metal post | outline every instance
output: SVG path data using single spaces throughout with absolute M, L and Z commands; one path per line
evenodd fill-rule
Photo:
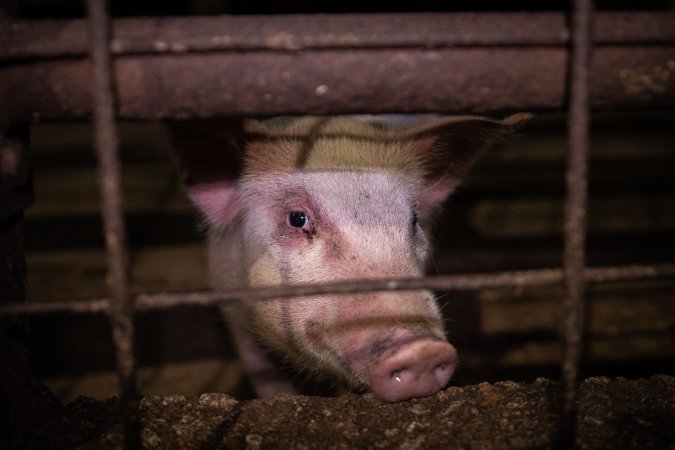
M 0 304 L 11 302 L 25 303 L 27 282 L 23 246 L 23 210 L 32 203 L 32 181 L 29 169 L 25 161 L 25 150 L 28 138 L 28 127 L 24 126 L 7 133 L 0 133 Z M 35 415 L 30 400 L 28 363 L 29 341 L 28 323 L 26 318 L 12 317 L 2 317 L 0 321 L 0 448 L 10 448 L 22 434 L 29 429 Z
M 139 420 L 136 378 L 136 363 L 134 353 L 133 300 L 130 291 L 130 273 L 123 215 L 121 184 L 121 170 L 118 152 L 118 139 L 115 118 L 115 99 L 113 81 L 113 68 L 110 50 L 110 22 L 107 11 L 107 2 L 103 0 L 86 0 L 91 28 L 94 93 L 95 144 L 99 167 L 99 178 L 102 200 L 102 213 L 109 266 L 108 281 L 112 296 L 109 312 L 112 327 L 125 426 L 125 445 L 127 449 L 139 448 Z
M 574 0 L 573 5 L 572 30 L 572 48 L 570 82 L 570 101 L 568 115 L 568 134 L 569 152 L 566 179 L 567 196 L 565 202 L 565 245 L 563 259 L 563 267 L 565 278 L 566 295 L 562 305 L 563 329 L 561 338 L 562 344 L 562 360 L 561 375 L 562 379 L 560 445 L 564 448 L 574 448 L 576 430 L 577 390 L 584 318 L 584 301 L 585 281 L 584 276 L 587 221 L 589 130 L 590 113 L 589 86 L 590 57 L 592 44 L 591 35 L 591 26 L 593 7 L 593 0 Z

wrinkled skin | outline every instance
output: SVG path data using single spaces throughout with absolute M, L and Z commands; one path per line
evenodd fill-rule
M 203 213 L 210 228 L 209 256 L 211 282 L 214 288 L 302 284 L 361 279 L 422 277 L 429 249 L 423 224 L 429 221 L 430 213 L 456 188 L 482 148 L 506 134 L 526 117 L 518 115 L 499 121 L 473 117 L 433 119 L 402 128 L 346 118 L 304 118 L 230 124 L 226 129 L 222 123 L 176 123 L 171 128 L 190 197 Z M 445 339 L 441 316 L 432 293 L 424 291 L 327 295 L 260 302 L 243 300 L 224 308 L 245 366 L 259 397 L 298 392 L 295 384 L 278 365 L 277 355 L 299 371 L 333 379 L 350 388 L 368 387 L 382 400 L 391 402 L 435 394 L 449 382 L 457 363 L 457 350 Z

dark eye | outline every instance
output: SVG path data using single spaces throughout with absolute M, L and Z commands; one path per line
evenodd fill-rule
M 412 222 L 411 220 L 413 230 L 415 229 L 418 223 L 418 220 L 417 215 L 415 211 L 413 211 L 412 214 Z
M 300 211 L 294 211 L 289 213 L 288 218 L 288 223 L 293 227 L 298 228 L 302 228 L 306 226 L 308 222 L 308 219 L 305 213 Z

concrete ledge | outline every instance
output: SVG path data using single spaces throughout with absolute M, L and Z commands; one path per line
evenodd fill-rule
M 541 378 L 530 384 L 507 382 L 450 388 L 433 397 L 392 404 L 381 403 L 371 395 L 346 395 L 336 398 L 281 396 L 267 400 L 238 401 L 224 394 L 203 394 L 198 398 L 149 396 L 142 399 L 141 406 L 143 447 L 194 449 L 221 448 L 273 449 L 352 448 L 397 448 L 404 449 L 471 448 L 477 449 L 510 448 L 544 449 L 554 446 L 558 428 L 558 383 Z M 647 380 L 589 378 L 581 384 L 577 446 L 584 449 L 675 449 L 675 377 L 659 375 Z M 24 443 L 26 448 L 122 448 L 122 428 L 117 399 L 98 401 L 82 397 L 63 408 L 54 418 L 32 434 Z

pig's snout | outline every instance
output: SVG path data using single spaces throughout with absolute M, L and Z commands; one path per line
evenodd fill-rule
M 457 361 L 457 353 L 454 347 L 447 342 L 438 339 L 428 338 L 407 343 L 398 348 L 391 354 L 376 363 L 370 373 L 370 386 L 376 396 L 382 400 L 390 402 L 396 402 L 411 398 L 433 395 L 442 389 L 449 381 L 455 369 Z

